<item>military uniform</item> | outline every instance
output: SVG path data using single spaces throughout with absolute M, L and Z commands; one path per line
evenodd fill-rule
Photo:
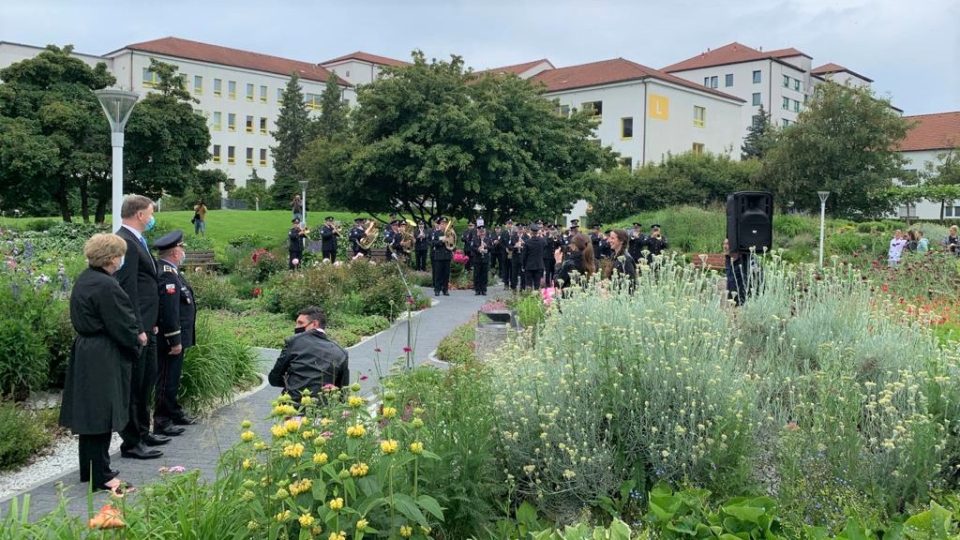
M 430 241 L 430 232 L 421 224 L 415 233 L 415 252 L 416 256 L 415 261 L 415 269 L 418 271 L 426 271 L 426 259 Z
M 322 257 L 329 260 L 332 263 L 336 262 L 336 257 L 338 246 L 338 238 L 340 234 L 334 227 L 332 218 L 328 217 L 325 224 L 321 230 L 321 247 Z
M 450 294 L 448 293 L 452 258 L 453 252 L 446 245 L 444 241 L 444 232 L 440 227 L 432 232 L 431 242 L 433 253 L 432 262 L 434 269 L 434 273 L 433 288 L 436 296 L 442 292 L 446 297 Z M 446 218 L 441 218 L 439 222 L 442 225 L 447 222 Z
M 300 220 L 295 218 L 292 222 L 294 224 L 288 232 L 289 250 L 289 268 L 292 269 L 301 264 L 303 260 L 303 250 L 304 240 L 303 231 L 300 227 Z
M 160 270 L 159 283 L 160 303 L 158 353 L 159 372 L 156 391 L 156 403 L 154 413 L 154 432 L 169 434 L 170 424 L 187 425 L 195 422 L 186 414 L 177 400 L 185 350 L 195 344 L 196 303 L 193 291 L 175 263 L 161 258 L 158 265 Z M 155 242 L 154 246 L 162 251 L 178 244 L 182 239 L 182 232 L 175 231 Z M 173 354 L 172 349 L 179 345 L 183 348 L 178 352 Z
M 365 230 L 362 225 L 363 218 L 355 218 L 355 225 L 349 232 L 348 239 L 351 244 L 351 249 L 354 257 L 361 253 L 365 256 L 369 254 L 368 250 L 364 250 L 360 245 L 360 241 L 365 237 Z
M 479 233 L 472 236 L 470 244 L 466 246 L 469 250 L 471 254 L 470 256 L 474 263 L 473 270 L 474 290 L 476 295 L 486 295 L 488 284 L 490 267 L 491 255 L 494 248 L 492 239 L 484 234 L 482 237 Z

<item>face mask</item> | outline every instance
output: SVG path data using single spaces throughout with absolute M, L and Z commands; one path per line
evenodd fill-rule
M 148 232 L 153 230 L 155 226 L 156 221 L 154 216 L 151 215 L 150 219 L 148 221 L 145 226 L 145 231 Z
M 294 332 L 295 334 L 299 334 L 304 332 L 306 331 L 306 327 L 295 327 Z
M 119 271 L 124 265 L 125 260 L 125 256 L 122 255 L 120 258 L 120 262 L 118 268 L 117 266 L 117 271 Z

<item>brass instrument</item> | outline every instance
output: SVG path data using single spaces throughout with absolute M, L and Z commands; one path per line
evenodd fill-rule
M 338 221 L 334 221 L 332 226 L 334 234 L 338 236 L 341 236 L 342 224 Z
M 400 245 L 401 249 L 405 252 L 409 252 L 413 249 L 415 241 L 414 235 L 410 232 L 408 230 L 404 230 L 401 234 L 401 238 Z
M 371 248 L 375 242 L 379 234 L 379 233 L 376 227 L 376 221 L 370 220 L 369 224 L 364 231 L 364 236 L 358 242 L 361 249 L 367 250 Z
M 487 245 L 487 240 L 485 236 L 484 238 L 480 238 L 480 245 L 477 251 L 481 254 L 485 254 L 488 252 Z
M 448 221 L 446 226 L 443 231 L 443 241 L 447 249 L 451 251 L 455 250 L 457 236 L 451 221 Z

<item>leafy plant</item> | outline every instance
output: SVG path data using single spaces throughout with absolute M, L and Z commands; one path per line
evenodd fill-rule
M 16 467 L 24 463 L 51 442 L 55 431 L 56 419 L 55 415 L 42 415 L 22 408 L 16 404 L 0 401 L 0 470 Z
M 212 312 L 203 311 L 198 315 L 197 324 L 196 345 L 187 349 L 179 398 L 185 407 L 195 411 L 204 411 L 231 398 L 238 387 L 250 384 L 257 380 L 256 356 L 244 340 L 240 339 Z

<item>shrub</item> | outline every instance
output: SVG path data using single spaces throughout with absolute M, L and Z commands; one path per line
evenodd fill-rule
M 48 431 L 47 426 L 39 414 L 24 409 L 12 403 L 0 401 L 0 470 L 10 469 L 23 464 L 30 458 L 36 455 L 38 451 L 52 442 L 52 430 Z
M 222 277 L 212 273 L 204 272 L 189 273 L 188 280 L 195 294 L 197 307 L 216 310 L 228 308 L 233 300 L 238 296 L 237 291 L 229 281 Z
M 456 364 L 464 364 L 476 360 L 476 347 L 475 343 L 476 335 L 476 319 L 475 317 L 466 323 L 457 327 L 440 341 L 436 351 L 436 357 L 440 360 Z
M 181 402 L 185 407 L 198 412 L 205 411 L 232 398 L 238 387 L 251 384 L 257 380 L 257 357 L 244 340 L 239 339 L 230 326 L 229 320 L 225 321 L 213 312 L 201 311 L 197 320 L 196 345 L 187 349 L 180 391 Z
M 51 287 L 32 281 L 29 275 L 21 272 L 0 274 L 0 352 L 0 396 L 5 395 L 23 399 L 32 391 L 43 388 L 48 380 L 48 370 L 50 366 L 49 338 L 59 320 Z

